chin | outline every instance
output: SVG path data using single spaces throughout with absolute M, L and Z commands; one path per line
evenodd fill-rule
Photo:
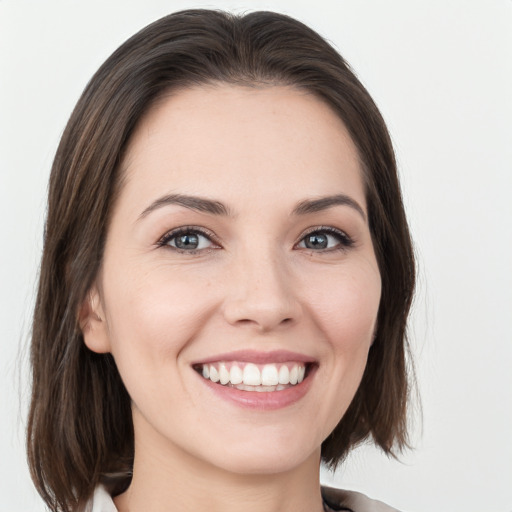
M 244 456 L 222 461 L 220 467 L 228 472 L 243 475 L 269 475 L 289 472 L 302 465 L 308 457 L 300 457 L 278 452 L 276 453 L 254 457 L 253 454 L 245 454 Z
M 260 442 L 255 442 L 254 438 L 245 443 L 231 443 L 215 451 L 209 450 L 209 462 L 214 465 L 232 473 L 251 475 L 267 475 L 288 472 L 303 465 L 309 459 L 315 460 L 320 464 L 320 446 L 313 447 L 288 435 L 286 441 L 275 441 L 264 435 L 259 435 Z

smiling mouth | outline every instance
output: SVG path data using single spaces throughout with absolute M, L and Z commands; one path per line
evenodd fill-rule
M 294 362 L 259 364 L 237 361 L 221 361 L 209 363 L 197 364 L 192 367 L 205 379 L 220 385 L 234 388 L 242 391 L 257 392 L 269 392 L 282 391 L 296 386 L 304 381 L 308 376 L 312 367 L 312 363 Z

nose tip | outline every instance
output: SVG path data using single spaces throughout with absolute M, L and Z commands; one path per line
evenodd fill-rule
M 252 327 L 261 332 L 265 332 L 270 331 L 278 327 L 290 324 L 294 322 L 295 318 L 287 311 L 270 303 L 257 305 L 246 300 L 239 300 L 230 304 L 225 309 L 225 317 L 228 322 L 233 325 Z
M 284 272 L 266 267 L 264 275 L 256 276 L 249 274 L 246 268 L 240 280 L 233 278 L 231 282 L 232 291 L 225 300 L 223 311 L 226 321 L 232 325 L 254 328 L 260 332 L 265 332 L 295 323 L 299 319 L 301 307 L 293 290 L 291 281 Z

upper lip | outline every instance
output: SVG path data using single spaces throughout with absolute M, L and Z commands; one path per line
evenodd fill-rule
M 218 354 L 194 362 L 193 365 L 211 363 L 223 361 L 231 361 L 248 362 L 258 364 L 266 364 L 292 362 L 315 363 L 315 358 L 307 355 L 286 350 L 265 351 L 245 350 L 240 350 L 232 352 Z

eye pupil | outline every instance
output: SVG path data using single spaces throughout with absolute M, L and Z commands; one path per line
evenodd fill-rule
M 328 237 L 324 234 L 318 233 L 314 233 L 309 235 L 305 238 L 305 247 L 312 249 L 323 249 L 327 248 L 328 242 Z
M 176 247 L 182 249 L 196 249 L 199 244 L 199 238 L 196 234 L 191 233 L 185 234 L 176 237 L 175 242 Z

